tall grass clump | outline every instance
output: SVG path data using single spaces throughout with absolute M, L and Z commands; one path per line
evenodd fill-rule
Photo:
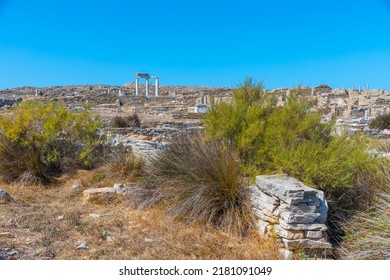
M 118 116 L 114 117 L 114 118 L 112 121 L 112 127 L 116 128 L 135 127 L 139 127 L 141 126 L 141 122 L 137 114 L 133 113 L 135 114 L 127 116 L 126 117 Z
M 369 126 L 370 128 L 375 129 L 383 130 L 386 129 L 390 129 L 390 113 L 385 114 L 379 115 L 370 121 Z
M 112 148 L 110 152 L 106 157 L 106 164 L 111 172 L 117 174 L 131 178 L 136 178 L 141 175 L 143 168 L 145 163 L 143 159 L 139 157 L 134 154 L 130 147 L 124 147 L 123 145 L 119 145 Z
M 144 181 L 145 186 L 135 192 L 135 200 L 144 205 L 160 204 L 167 208 L 168 213 L 174 217 L 193 222 L 201 222 L 207 225 L 212 225 L 239 234 L 244 233 L 248 228 L 250 221 L 249 209 L 247 208 L 246 197 L 244 191 L 245 187 L 243 183 L 240 170 L 238 154 L 229 149 L 229 144 L 218 141 L 206 141 L 200 132 L 195 134 L 179 136 L 173 139 L 169 146 L 150 159 L 145 172 Z
M 253 178 L 257 175 L 264 174 L 277 174 L 284 173 L 299 179 L 309 186 L 323 190 L 330 201 L 330 221 L 334 221 L 330 227 L 336 237 L 343 234 L 341 220 L 337 215 L 347 216 L 354 210 L 364 208 L 369 205 L 374 190 L 384 185 L 383 174 L 381 166 L 383 160 L 372 158 L 366 150 L 366 140 L 361 137 L 352 138 L 334 135 L 332 123 L 321 123 L 321 114 L 313 112 L 311 102 L 297 89 L 294 94 L 290 94 L 283 106 L 277 106 L 276 98 L 272 93 L 264 91 L 261 83 L 255 83 L 250 77 L 239 88 L 235 90 L 231 101 L 213 105 L 205 117 L 205 129 L 209 138 L 220 141 L 230 141 L 241 158 L 243 173 Z
M 350 259 L 361 259 L 365 260 L 372 259 L 390 259 L 390 186 L 390 177 L 388 177 L 388 187 L 381 191 L 376 192 L 372 206 L 366 211 L 362 211 L 357 213 L 352 220 L 346 222 L 346 228 L 347 234 L 342 245 L 343 258 Z
M 98 142 L 98 130 L 100 126 L 100 121 L 89 113 L 86 109 L 78 113 L 69 112 L 63 104 L 57 103 L 23 102 L 9 114 L 0 117 L 0 178 L 7 182 L 20 181 L 18 182 L 48 183 L 55 176 L 67 171 L 73 167 L 88 166 L 92 163 L 91 154 Z

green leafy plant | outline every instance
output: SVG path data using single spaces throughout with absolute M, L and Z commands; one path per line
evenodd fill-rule
M 378 158 L 372 158 L 366 150 L 366 141 L 363 137 L 350 138 L 343 136 L 336 136 L 333 132 L 333 124 L 321 123 L 321 114 L 311 111 L 312 105 L 306 94 L 301 94 L 299 88 L 289 95 L 283 107 L 277 106 L 275 96 L 270 92 L 263 90 L 261 83 L 255 83 L 250 77 L 239 88 L 235 90 L 231 101 L 212 105 L 210 112 L 205 115 L 205 128 L 207 135 L 210 139 L 232 143 L 233 148 L 240 155 L 242 172 L 252 178 L 260 174 L 271 174 L 284 173 L 299 179 L 309 186 L 323 190 L 331 202 L 330 219 L 335 235 L 342 235 L 340 219 L 337 215 L 350 215 L 353 210 L 366 208 L 370 203 L 373 191 L 385 185 L 381 164 L 389 165 Z
M 98 130 L 100 127 L 100 120 L 92 116 L 86 109 L 78 113 L 74 113 L 66 109 L 64 105 L 60 103 L 23 102 L 8 115 L 0 116 L 0 177 L 7 182 L 16 181 L 42 183 L 48 183 L 53 177 L 67 170 L 70 163 L 81 166 L 89 166 L 92 162 L 91 154 L 98 142 Z

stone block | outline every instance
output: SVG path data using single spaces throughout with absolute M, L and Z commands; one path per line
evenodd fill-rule
M 286 249 L 290 250 L 295 249 L 302 249 L 306 248 L 315 249 L 328 249 L 332 248 L 331 244 L 325 241 L 326 240 L 321 240 L 301 239 L 290 240 L 288 239 L 282 238 L 282 241 Z
M 285 220 L 280 219 L 279 221 L 279 225 L 284 228 L 288 230 L 294 230 L 313 231 L 325 231 L 328 229 L 326 225 L 324 224 L 319 223 L 305 224 L 293 224 L 295 223 L 289 224 L 284 221 Z
M 315 239 L 320 239 L 324 237 L 324 232 L 322 231 L 304 231 L 304 238 Z
M 280 205 L 279 209 L 280 213 L 287 212 L 295 213 L 299 214 L 306 213 L 314 213 L 317 211 L 317 207 L 315 206 L 309 206 L 305 204 L 299 204 L 291 205 L 283 203 L 283 204 Z
M 269 223 L 265 221 L 258 219 L 255 223 L 257 227 L 260 234 L 265 235 L 266 235 L 268 231 L 267 227 L 269 226 Z
M 4 204 L 9 203 L 14 201 L 10 194 L 4 190 L 2 189 L 0 189 L 0 204 Z
M 285 213 L 281 213 L 281 218 L 286 222 L 289 224 L 304 224 L 313 223 L 317 218 L 321 216 L 321 214 L 319 213 L 306 213 L 298 214 L 294 213 L 284 212 Z
M 290 239 L 288 240 L 300 239 L 304 238 L 304 233 L 303 231 L 295 230 L 287 230 L 280 226 L 281 225 L 276 225 L 274 228 L 277 235 L 283 238 Z
M 285 175 L 273 175 L 267 176 L 256 176 L 256 186 L 263 192 L 271 196 L 274 196 L 281 200 L 291 202 L 289 201 L 293 201 L 297 203 L 302 199 L 303 199 L 304 195 L 303 183 L 296 179 Z
M 263 201 L 276 206 L 280 204 L 280 200 L 277 198 L 269 195 L 260 190 L 256 185 L 251 185 L 251 186 L 247 188 L 250 190 L 251 194 L 251 196 L 254 196 Z
M 101 203 L 107 203 L 114 202 L 122 197 L 122 194 L 113 188 L 107 187 L 103 188 L 100 188 L 88 189 L 83 192 L 84 196 L 84 201 L 86 202 Z
M 255 208 L 252 208 L 252 212 L 254 213 L 256 217 L 262 220 L 270 223 L 273 224 L 279 223 L 279 218 L 272 215 L 267 215 L 262 211 Z

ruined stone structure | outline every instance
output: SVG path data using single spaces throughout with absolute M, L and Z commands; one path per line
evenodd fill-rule
M 273 236 L 279 239 L 281 247 L 280 252 L 287 258 L 291 258 L 294 251 L 299 250 L 303 251 L 311 255 L 314 253 L 322 256 L 332 247 L 327 238 L 327 227 L 326 225 L 328 208 L 326 200 L 323 192 L 306 186 L 298 180 L 286 175 L 273 175 L 269 176 L 256 176 L 256 183 L 250 186 L 249 189 L 252 211 L 257 218 L 257 226 L 260 234 L 268 236 Z
M 151 76 L 147 73 L 137 73 L 135 74 L 136 78 L 136 96 L 140 95 L 139 94 L 139 80 L 140 78 L 144 78 L 146 82 L 145 84 L 146 88 L 146 96 L 149 96 L 149 80 L 150 78 L 155 79 L 155 96 L 159 96 L 159 78 L 156 76 Z

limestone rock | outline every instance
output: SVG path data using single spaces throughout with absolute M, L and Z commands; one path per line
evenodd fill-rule
M 268 222 L 258 219 L 255 223 L 260 234 L 265 235 L 269 232 L 267 232 L 267 228 L 270 224 Z
M 103 188 L 100 188 L 88 189 L 84 191 L 84 200 L 87 202 L 102 203 L 113 202 L 118 199 L 122 196 L 122 193 L 117 191 L 113 188 L 107 187 Z
M 272 224 L 275 224 L 279 222 L 279 218 L 272 215 L 266 215 L 264 210 L 262 211 L 259 210 L 255 208 L 252 208 L 252 212 L 256 215 L 255 216 L 264 221 L 268 222 Z
M 9 203 L 14 201 L 14 200 L 9 193 L 2 189 L 0 189 L 0 204 L 4 204 Z
M 296 239 L 300 239 L 304 238 L 304 233 L 303 231 L 295 230 L 287 230 L 280 226 L 281 225 L 276 225 L 274 229 L 276 234 L 281 237 L 284 238 L 291 240 Z
M 281 218 L 286 222 L 289 224 L 304 224 L 313 223 L 317 218 L 321 216 L 321 214 L 319 213 L 301 213 L 303 214 L 290 213 L 286 212 L 281 214 Z
M 321 240 L 301 239 L 291 240 L 283 238 L 282 237 L 282 241 L 285 246 L 287 250 L 294 249 L 310 248 L 313 249 L 328 249 L 332 248 L 331 244 L 327 242 L 325 240 Z
M 79 244 L 76 248 L 78 250 L 88 250 L 90 249 L 88 245 L 86 244 L 88 243 L 83 242 Z
M 281 255 L 282 255 L 285 260 L 291 260 L 293 257 L 293 252 L 283 248 L 279 248 L 278 250 Z
M 285 229 L 290 230 L 294 230 L 313 231 L 325 231 L 327 230 L 327 226 L 324 224 L 319 223 L 305 224 L 289 224 L 284 221 L 285 220 L 280 219 L 279 221 L 279 225 Z

